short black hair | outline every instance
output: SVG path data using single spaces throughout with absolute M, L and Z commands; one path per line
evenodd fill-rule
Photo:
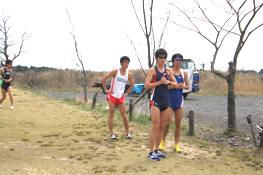
M 183 59 L 183 56 L 179 53 L 177 53 L 172 56 L 172 61 L 176 60 L 174 59 L 178 57 L 182 59 Z
M 6 61 L 6 65 L 12 63 L 12 60 L 7 59 L 9 60 Z
M 123 56 L 122 58 L 121 56 L 120 63 L 123 63 L 124 60 L 128 60 L 130 63 L 130 58 L 127 56 Z
M 166 58 L 168 56 L 167 51 L 164 49 L 161 48 L 159 49 L 155 52 L 155 58 L 157 58 L 161 55 L 166 55 Z

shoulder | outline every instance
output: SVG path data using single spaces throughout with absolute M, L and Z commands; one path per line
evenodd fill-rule
M 156 72 L 155 67 L 151 67 L 148 72 L 148 74 L 155 74 L 155 70 Z
M 118 69 L 115 69 L 110 72 L 112 74 L 117 74 L 118 73 Z
M 129 77 L 133 75 L 132 74 L 129 70 L 128 72 L 128 75 Z
M 166 69 L 169 74 L 173 74 L 173 73 L 172 69 L 167 67 Z
M 149 71 L 155 71 L 155 66 L 154 66 L 150 68 Z

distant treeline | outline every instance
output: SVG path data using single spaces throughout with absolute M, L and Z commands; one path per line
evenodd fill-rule
M 20 65 L 16 66 L 12 66 L 12 67 L 11 69 L 15 72 L 21 72 L 23 73 L 27 71 L 31 70 L 35 72 L 43 72 L 48 71 L 57 70 L 56 68 L 42 67 L 37 67 L 31 66 L 28 68 L 27 66 L 23 66 Z
M 78 70 L 67 69 L 65 70 L 53 68 L 43 67 L 36 67 L 32 66 L 29 68 L 26 66 L 22 66 L 18 65 L 13 67 L 13 74 L 12 85 L 15 87 L 28 87 L 33 89 L 54 90 L 83 90 L 83 85 L 84 81 L 82 72 Z M 260 74 L 255 71 L 248 71 L 240 70 L 242 71 L 237 71 L 235 85 L 235 93 L 252 94 L 263 94 L 263 74 Z M 200 75 L 200 84 L 199 82 L 200 92 L 212 91 L 215 92 L 227 92 L 228 87 L 225 80 L 215 75 L 208 70 L 204 71 L 198 71 Z M 101 89 L 92 87 L 95 83 L 101 82 L 102 77 L 110 71 L 97 72 L 88 70 L 86 71 L 87 79 L 87 85 L 88 91 L 101 91 Z M 141 68 L 136 70 L 128 70 L 132 73 L 133 79 L 135 84 L 144 83 L 145 81 L 145 76 Z M 149 70 L 145 70 L 146 76 Z M 110 78 L 106 81 L 110 84 Z M 226 74 L 228 72 L 222 72 Z
M 20 72 L 24 73 L 25 72 L 29 70 L 33 70 L 35 72 L 44 72 L 48 71 L 59 70 L 56 68 L 52 68 L 46 67 L 42 66 L 44 67 L 39 67 L 31 66 L 28 68 L 27 66 L 23 66 L 19 65 L 17 66 L 13 66 L 12 69 L 13 71 Z M 237 70 L 237 72 L 246 73 L 256 73 L 263 74 L 263 69 L 262 69 L 258 72 L 254 70 Z M 70 69 L 65 69 L 68 70 Z M 203 70 L 198 70 L 201 71 Z

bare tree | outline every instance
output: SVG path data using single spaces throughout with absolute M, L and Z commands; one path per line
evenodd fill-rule
M 74 40 L 75 47 L 75 51 L 77 56 L 78 63 L 77 60 L 75 63 L 82 73 L 82 74 L 84 78 L 84 98 L 87 103 L 87 92 L 86 94 L 87 82 L 86 73 L 82 59 L 82 57 L 79 53 L 77 45 L 76 37 L 74 31 L 74 30 L 69 14 L 67 8 L 66 10 L 67 14 L 72 28 L 72 32 L 71 30 L 70 33 L 72 36 Z
M 153 28 L 153 0 L 150 1 L 149 8 L 149 14 L 147 14 L 146 9 L 146 4 L 145 0 L 142 0 L 143 19 L 143 23 L 140 22 L 140 19 L 137 13 L 134 5 L 133 0 L 131 0 L 132 5 L 137 19 L 141 29 L 146 39 L 147 47 L 148 63 L 148 67 L 151 68 L 154 64 L 155 60 L 154 58 L 154 54 L 156 49 L 156 43 Z M 163 29 L 159 39 L 158 45 L 157 47 L 160 48 L 162 43 L 163 36 L 169 20 L 170 15 L 170 11 L 169 10 L 167 17 L 166 22 Z M 140 61 L 139 57 L 137 53 L 136 48 L 132 41 L 131 42 L 131 43 L 135 49 L 137 55 L 137 59 Z M 149 21 L 147 24 L 147 17 L 149 17 Z M 145 71 L 142 68 L 143 72 Z M 145 76 L 147 75 L 144 72 Z M 129 37 L 128 38 L 131 40 Z
M 150 68 L 154 65 L 155 59 L 154 60 L 154 55 L 156 48 L 156 43 L 153 28 L 153 0 L 150 0 L 149 9 L 149 14 L 147 14 L 145 4 L 146 4 L 145 0 L 142 0 L 143 20 L 143 25 L 140 21 L 140 19 L 137 13 L 134 5 L 133 0 L 131 0 L 131 3 L 133 7 L 135 14 L 141 29 L 146 39 L 147 47 L 148 63 L 148 67 Z M 169 10 L 166 20 L 166 22 L 160 36 L 158 44 L 157 49 L 161 47 L 162 43 L 162 41 L 169 19 L 170 15 L 170 11 Z M 135 106 L 145 95 L 150 93 L 151 89 L 147 89 L 138 97 L 134 103 Z M 137 52 L 136 47 L 128 35 L 127 33 L 128 38 L 130 39 L 131 43 L 133 46 L 136 53 L 136 56 L 140 64 L 141 65 L 141 62 L 139 56 Z M 146 79 L 146 74 L 142 67 L 142 65 L 141 68 L 144 74 L 144 75 Z M 147 17 L 149 17 L 149 21 L 147 24 Z M 128 113 L 129 109 L 127 109 L 126 113 Z
M 14 56 L 11 58 L 9 58 L 8 49 L 10 47 L 15 45 L 16 44 L 12 41 L 9 41 L 9 39 L 11 35 L 9 34 L 11 27 L 7 25 L 9 18 L 10 17 L 5 18 L 5 16 L 2 21 L 2 24 L 0 24 L 0 57 L 1 63 L 4 62 L 5 62 L 9 59 L 13 61 L 21 54 L 24 43 L 29 37 L 27 38 L 25 38 L 26 32 L 23 33 L 22 38 L 21 44 L 19 49 L 16 55 L 15 53 Z
M 243 0 L 244 1 L 225 0 L 225 4 L 224 8 L 220 5 L 216 4 L 215 1 L 211 0 L 212 4 L 216 6 L 216 9 L 221 11 L 228 15 L 226 19 L 220 24 L 214 22 L 208 12 L 208 8 L 200 4 L 199 0 L 193 0 L 199 12 L 201 13 L 202 17 L 192 16 L 187 12 L 178 6 L 173 4 L 172 4 L 187 20 L 190 23 L 191 27 L 190 26 L 175 22 L 172 22 L 176 24 L 189 30 L 193 31 L 197 33 L 205 39 L 211 44 L 212 44 L 215 50 L 211 64 L 211 71 L 216 75 L 226 80 L 228 85 L 228 105 L 227 109 L 228 113 L 228 131 L 236 131 L 236 118 L 235 97 L 235 93 L 234 86 L 238 55 L 239 57 L 240 52 L 251 35 L 252 33 L 263 25 L 261 17 L 256 23 L 254 19 L 263 5 L 262 2 L 256 4 L 255 0 L 251 1 Z M 233 56 L 233 60 L 229 62 L 228 74 L 224 74 L 214 69 L 215 64 L 218 53 L 227 36 L 231 34 L 238 38 L 237 39 L 236 49 Z M 201 29 L 203 24 L 208 24 L 211 28 L 210 32 L 208 33 Z M 217 14 L 217 18 L 213 20 L 223 19 L 224 18 Z M 215 32 L 213 36 L 209 38 L 211 31 Z

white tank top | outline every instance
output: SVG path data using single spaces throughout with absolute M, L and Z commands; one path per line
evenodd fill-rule
M 113 80 L 112 78 L 111 85 L 111 89 L 112 89 L 114 93 L 112 94 L 111 95 L 118 99 L 121 98 L 124 92 L 127 80 L 128 80 L 128 70 L 126 70 L 126 74 L 123 76 L 121 75 L 120 70 L 119 68 L 118 71 L 117 75 Z

